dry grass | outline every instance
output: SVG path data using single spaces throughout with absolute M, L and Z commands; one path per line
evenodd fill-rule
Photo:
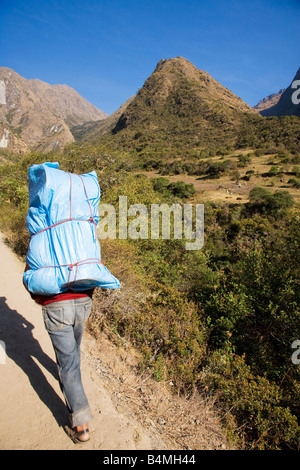
M 155 381 L 149 370 L 140 371 L 140 355 L 134 348 L 119 337 L 113 343 L 108 337 L 105 331 L 100 331 L 95 328 L 96 317 L 94 312 L 93 320 L 88 323 L 90 338 L 94 345 L 87 358 L 94 372 L 109 391 L 115 406 L 119 411 L 136 420 L 143 426 L 164 441 L 169 449 L 178 450 L 217 450 L 232 449 L 233 445 L 229 444 L 222 429 L 221 422 L 212 396 L 202 394 L 195 390 L 187 396 L 180 396 L 174 392 L 174 387 L 171 380 L 159 382 Z
M 293 177 L 289 173 L 294 164 L 290 163 L 281 163 L 279 159 L 273 154 L 265 154 L 267 155 L 257 156 L 251 155 L 251 161 L 247 166 L 242 168 L 237 166 L 237 169 L 242 177 L 246 175 L 246 172 L 250 170 L 254 171 L 249 181 L 241 180 L 235 182 L 234 178 L 231 174 L 222 175 L 218 179 L 193 176 L 185 174 L 171 175 L 166 175 L 170 182 L 183 181 L 188 184 L 193 183 L 196 190 L 196 194 L 192 196 L 188 202 L 193 203 L 204 203 L 210 201 L 235 203 L 239 204 L 248 202 L 249 193 L 253 187 L 260 186 L 265 188 L 272 192 L 279 190 L 288 190 L 296 201 L 300 201 L 300 190 L 292 187 L 288 184 L 288 180 Z M 238 164 L 238 156 L 252 153 L 251 149 L 234 151 L 231 155 L 210 157 L 208 160 L 215 162 L 225 160 L 230 160 Z M 284 170 L 283 174 L 279 176 L 262 176 L 269 171 L 273 164 Z M 156 171 L 140 171 L 150 178 L 156 178 L 162 176 Z

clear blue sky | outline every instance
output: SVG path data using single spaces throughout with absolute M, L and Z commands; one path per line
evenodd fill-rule
M 217 80 L 252 106 L 262 98 L 290 84 L 300 64 L 300 0 L 149 0 L 0 0 L 0 65 L 9 67 L 26 78 L 38 78 L 51 84 L 66 83 L 100 109 L 110 114 L 138 90 L 152 72 L 160 59 L 181 56 L 189 60 L 197 67 L 208 72 Z

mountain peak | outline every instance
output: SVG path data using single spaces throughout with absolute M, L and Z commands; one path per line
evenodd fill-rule
M 163 68 L 167 66 L 184 67 L 191 67 L 195 68 L 195 66 L 188 60 L 183 57 L 179 56 L 177 57 L 166 59 L 162 59 L 158 62 L 154 72 Z
M 161 59 L 158 63 L 153 73 L 167 73 L 174 74 L 172 73 L 183 75 L 181 76 L 186 76 L 192 79 L 199 79 L 200 77 L 208 79 L 212 77 L 206 72 L 197 68 L 188 60 L 183 57 L 179 56 L 178 57 L 166 59 Z
M 154 104 L 160 107 L 164 105 L 166 101 L 174 99 L 174 95 L 178 96 L 177 105 L 177 110 L 179 114 L 183 106 L 193 108 L 196 112 L 193 99 L 202 104 L 210 102 L 210 105 L 214 107 L 226 106 L 243 112 L 247 111 L 254 112 L 252 108 L 235 95 L 229 90 L 212 78 L 210 74 L 197 68 L 189 61 L 179 55 L 179 57 L 167 59 L 162 59 L 158 62 L 154 71 L 146 81 L 134 100 L 126 110 L 126 113 L 136 107 L 138 101 L 143 102 L 146 106 L 151 108 Z M 198 114 L 201 109 L 199 105 Z
M 189 139 L 199 144 L 214 140 L 211 136 L 216 136 L 215 141 L 211 143 L 216 146 L 219 139 L 218 145 L 224 145 L 225 139 L 229 144 L 234 138 L 234 127 L 242 122 L 245 113 L 259 115 L 256 111 L 213 78 L 210 74 L 197 68 L 189 61 L 181 56 L 168 59 L 161 59 L 157 64 L 152 74 L 148 77 L 143 86 L 119 118 L 112 130 L 114 135 L 126 130 L 126 135 L 142 136 L 143 142 L 157 140 L 158 136 L 162 140 L 170 139 L 170 135 L 175 139 Z

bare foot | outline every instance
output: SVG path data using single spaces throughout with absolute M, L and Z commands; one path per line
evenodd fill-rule
M 75 427 L 75 431 L 79 433 L 82 432 L 83 432 L 78 438 L 79 440 L 84 442 L 90 439 L 88 425 L 87 423 L 86 424 L 79 426 L 77 426 Z
M 78 426 L 73 427 L 72 429 L 68 426 L 64 426 L 64 429 L 67 434 L 72 440 L 74 443 L 85 442 L 89 440 L 90 438 L 88 426 L 87 422 L 86 424 Z

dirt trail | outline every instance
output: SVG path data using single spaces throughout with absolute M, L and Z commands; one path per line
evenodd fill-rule
M 98 449 L 105 450 L 162 450 L 167 448 L 163 440 L 148 428 L 147 429 L 129 412 L 117 409 L 112 399 L 112 393 L 102 383 L 100 375 L 95 373 L 92 362 L 94 344 L 92 338 L 85 334 L 82 346 L 82 369 L 83 381 L 94 417 L 90 424 L 91 439 L 88 443 L 75 445 L 64 432 L 63 427 L 68 421 L 67 415 L 63 399 L 57 379 L 55 362 L 53 349 L 42 319 L 41 307 L 32 300 L 22 284 L 23 265 L 5 244 L 0 233 L 0 340 L 5 344 L 6 350 L 5 362 L 0 349 L 0 397 L 1 401 L 0 416 L 0 449 L 39 450 L 51 449 L 56 450 Z

